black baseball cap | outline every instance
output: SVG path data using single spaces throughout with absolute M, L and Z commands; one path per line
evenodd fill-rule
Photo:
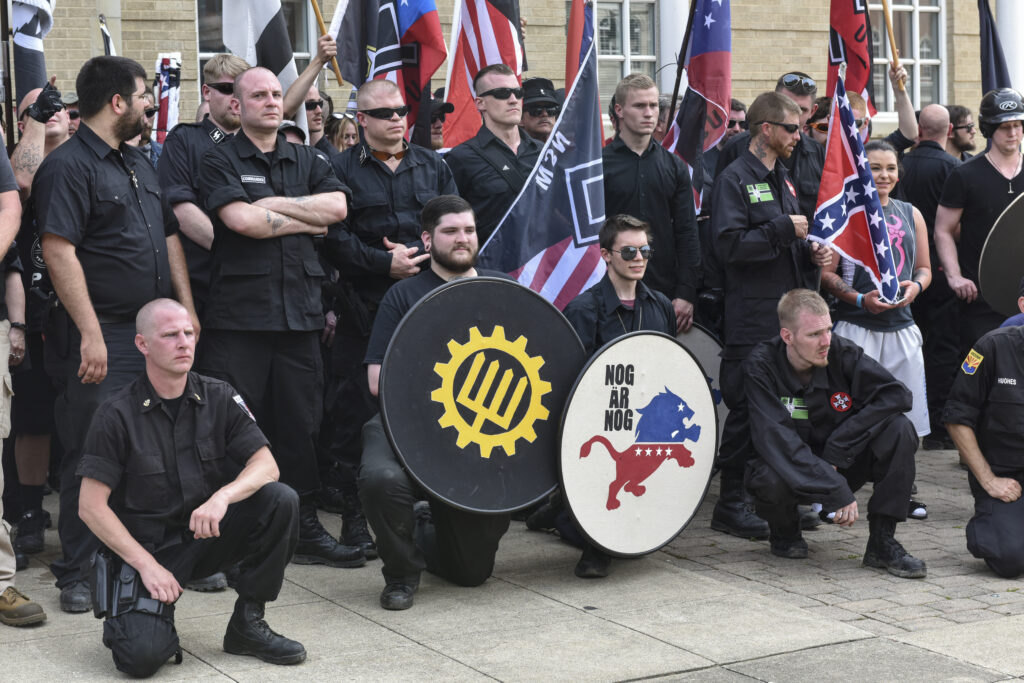
M 445 88 L 438 88 L 433 94 L 431 101 L 431 115 L 433 116 L 439 113 L 449 114 L 454 112 L 454 105 L 449 102 L 445 102 Z
M 556 92 L 552 82 L 549 79 L 536 77 L 527 79 L 523 81 L 523 102 L 527 105 L 538 103 L 549 103 L 555 105 L 560 105 L 561 101 Z

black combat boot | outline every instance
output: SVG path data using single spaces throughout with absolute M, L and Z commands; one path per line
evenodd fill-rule
M 16 524 L 17 532 L 12 545 L 16 551 L 25 554 L 34 554 L 44 551 L 44 532 L 47 520 L 41 510 L 30 510 L 23 513 Z
M 365 565 L 366 558 L 362 548 L 339 544 L 322 526 L 317 515 L 316 507 L 311 502 L 304 502 L 300 504 L 299 525 L 299 540 L 291 562 L 298 564 L 323 564 L 335 567 L 353 568 Z
M 898 521 L 894 518 L 880 515 L 870 515 L 869 520 L 869 526 L 870 534 L 863 560 L 864 566 L 886 569 L 889 573 L 901 578 L 924 578 L 926 574 L 926 566 L 925 562 L 910 555 L 894 537 L 895 528 Z
M 240 596 L 237 600 L 223 640 L 223 651 L 232 654 L 253 656 L 270 663 L 283 665 L 302 663 L 306 658 L 306 650 L 301 643 L 284 637 L 272 630 L 264 619 L 264 603 L 246 599 Z
M 720 497 L 713 510 L 711 525 L 712 529 L 743 538 L 766 539 L 769 535 L 768 524 L 754 513 L 746 499 L 742 476 L 737 476 L 726 470 L 722 470 L 720 482 Z
M 360 548 L 368 560 L 378 558 L 377 548 L 370 533 L 359 496 L 357 481 L 354 468 L 343 463 L 337 469 L 342 497 L 342 523 L 340 541 L 346 545 Z
M 808 547 L 802 536 L 800 517 L 795 506 L 787 508 L 780 506 L 763 504 L 759 503 L 757 507 L 758 518 L 765 520 L 770 529 L 769 541 L 771 553 L 776 556 L 788 559 L 805 559 L 808 555 Z

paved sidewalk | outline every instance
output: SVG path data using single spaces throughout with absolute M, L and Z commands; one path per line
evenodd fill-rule
M 918 452 L 918 498 L 928 504 L 929 519 L 899 525 L 896 536 L 914 554 L 928 561 L 928 578 L 908 581 L 860 565 L 867 536 L 866 519 L 849 531 L 826 525 L 805 534 L 812 555 L 802 562 L 771 557 L 766 543 L 728 537 L 707 528 L 718 481 L 690 527 L 661 552 L 639 560 L 615 561 L 609 579 L 583 582 L 571 574 L 579 553 L 550 535 L 528 531 L 516 522 L 502 544 L 494 577 L 478 589 L 457 588 L 425 574 L 414 608 L 405 612 L 385 612 L 376 603 L 382 584 L 377 560 L 356 571 L 290 565 L 281 598 L 267 610 L 271 627 L 306 644 L 310 659 L 298 667 L 277 667 L 223 653 L 220 642 L 235 598 L 233 592 L 206 595 L 187 592 L 177 606 L 177 625 L 185 655 L 182 666 L 166 665 L 156 679 L 285 680 L 619 680 L 657 677 L 677 681 L 1002 681 L 1024 676 L 1024 651 L 1019 644 L 1024 622 L 1024 581 L 1001 580 L 966 552 L 963 527 L 972 509 L 965 473 L 956 464 L 955 452 Z M 101 642 L 101 623 L 90 615 L 64 615 L 47 566 L 56 556 L 56 531 L 47 531 L 47 550 L 18 576 L 18 587 L 45 606 L 49 621 L 35 628 L 0 627 L 0 651 L 7 681 L 122 680 Z M 323 515 L 329 530 L 340 527 L 337 516 Z M 857 496 L 863 507 L 871 489 Z M 46 504 L 54 511 L 56 496 L 49 496 Z

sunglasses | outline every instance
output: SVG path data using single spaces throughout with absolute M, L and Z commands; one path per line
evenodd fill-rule
M 560 106 L 554 105 L 556 106 L 536 106 L 527 108 L 527 113 L 534 117 L 539 117 L 545 114 L 552 117 L 557 117 L 561 110 Z
M 439 112 L 435 114 L 432 114 L 431 119 L 431 123 L 439 121 L 443 123 L 445 122 L 445 118 L 446 114 L 445 112 Z
M 741 120 L 729 119 L 728 124 L 728 128 L 738 127 L 742 130 L 747 130 L 749 127 L 749 123 L 745 120 Z
M 70 120 L 78 120 L 81 116 L 79 111 L 77 110 L 69 110 L 68 115 Z
M 959 125 L 952 128 L 955 130 L 966 130 L 969 132 L 973 132 L 976 127 L 974 123 Z
M 761 123 L 768 123 L 772 125 L 778 126 L 784 129 L 787 133 L 791 134 L 796 133 L 799 129 L 799 124 L 784 123 L 772 121 L 765 121 Z
M 212 89 L 224 95 L 233 95 L 233 82 L 215 82 L 205 84 Z
M 624 261 L 631 261 L 635 259 L 638 253 L 644 260 L 648 260 L 651 256 L 653 252 L 652 248 L 648 245 L 643 246 L 638 248 L 633 246 L 624 247 L 620 250 L 610 250 L 620 255 Z
M 146 108 L 145 113 L 146 118 L 151 118 L 156 115 L 159 111 L 159 107 L 155 107 L 151 108 Z
M 785 88 L 792 91 L 797 88 L 808 91 L 802 94 L 807 94 L 811 91 L 815 90 L 817 86 L 815 81 L 809 77 L 794 73 L 788 73 L 783 76 L 781 80 Z
M 377 108 L 366 110 L 358 110 L 362 113 L 373 118 L 384 120 L 389 120 L 396 114 L 400 117 L 405 117 L 410 111 L 409 105 L 396 108 Z
M 504 87 L 499 87 L 488 90 L 478 94 L 478 97 L 483 97 L 490 96 L 500 100 L 508 100 L 511 96 L 515 96 L 518 99 L 522 99 L 523 95 L 523 88 L 521 87 L 512 88 Z
M 304 103 L 306 111 L 313 111 L 318 108 L 324 108 L 324 100 L 320 100 L 309 100 Z

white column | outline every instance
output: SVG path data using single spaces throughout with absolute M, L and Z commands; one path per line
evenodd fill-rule
M 659 0 L 659 16 L 658 79 L 658 84 L 661 91 L 670 95 L 674 85 L 676 73 L 676 57 L 681 47 L 690 8 L 690 0 Z
M 1007 62 L 1010 78 L 1014 88 L 1019 91 L 1024 89 L 1024 42 L 1019 39 L 1019 32 L 1024 23 L 1024 3 L 1019 0 L 998 0 L 996 7 L 996 23 L 1002 46 Z

